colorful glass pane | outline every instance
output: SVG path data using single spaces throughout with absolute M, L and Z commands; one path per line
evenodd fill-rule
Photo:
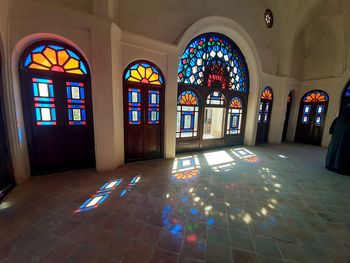
M 350 86 L 348 86 L 346 91 L 345 94 L 346 97 L 350 97 Z
M 208 96 L 206 101 L 207 105 L 224 105 L 225 99 L 223 95 L 219 92 L 211 92 Z
M 200 85 L 205 84 L 205 77 L 208 83 L 208 87 L 211 87 L 215 82 L 220 84 L 221 88 L 227 88 L 238 91 L 247 92 L 249 88 L 249 77 L 248 68 L 243 54 L 236 44 L 230 39 L 223 35 L 215 33 L 211 33 L 207 34 L 201 35 L 191 41 L 186 48 L 179 62 L 178 71 L 178 82 L 180 83 Z M 210 72 L 206 74 L 205 72 Z
M 83 83 L 73 82 L 66 82 L 67 97 L 68 111 L 69 125 L 86 125 L 86 115 L 85 96 L 84 85 Z
M 45 79 L 33 78 L 32 80 L 33 86 L 34 104 L 36 120 L 36 123 L 38 126 L 47 125 L 49 126 L 56 125 L 56 114 L 54 94 L 53 81 L 49 79 Z
M 266 87 L 263 91 L 261 98 L 262 99 L 268 100 L 272 100 L 273 99 L 272 90 L 268 87 Z
M 129 67 L 125 74 L 125 80 L 133 82 L 144 83 L 144 84 L 163 85 L 164 81 L 162 76 L 160 72 L 156 67 L 151 65 L 147 63 L 136 63 Z
M 38 47 L 30 51 L 25 60 L 24 66 L 29 69 L 36 69 L 50 71 L 83 75 L 87 74 L 86 66 L 80 57 L 76 53 L 69 49 L 58 45 L 43 44 Z
M 160 91 L 156 90 L 149 90 L 148 93 L 148 123 L 151 124 L 159 124 L 160 118 Z
M 176 138 L 183 138 L 198 137 L 198 116 L 199 112 L 198 101 L 197 96 L 191 91 L 183 91 L 178 98 L 177 115 L 177 125 Z
M 228 110 L 228 117 L 226 134 L 231 135 L 236 135 L 241 133 L 241 127 L 243 111 L 242 111 L 241 107 L 239 108 L 230 107 Z
M 128 118 L 129 124 L 135 125 L 140 124 L 141 124 L 141 90 L 136 88 L 128 88 Z
M 303 99 L 304 102 L 324 102 L 328 101 L 328 96 L 325 92 L 321 91 L 311 91 L 306 94 Z
M 230 107 L 231 108 L 241 109 L 242 107 L 242 103 L 240 98 L 239 97 L 235 97 L 231 100 Z
M 198 99 L 196 95 L 191 91 L 183 91 L 178 98 L 178 104 L 181 105 L 198 105 Z

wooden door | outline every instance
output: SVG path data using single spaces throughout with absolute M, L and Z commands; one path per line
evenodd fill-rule
M 0 70 L 0 142 L 0 196 L 0 200 L 4 197 L 7 192 L 14 186 L 13 173 L 12 166 L 9 149 L 8 145 L 8 141 L 4 115 L 3 92 L 2 81 L 1 77 L 2 75 Z M 1 62 L 0 64 L 0 68 L 1 70 Z
M 124 113 L 125 135 L 125 157 L 126 161 L 131 161 L 156 158 L 159 158 L 163 156 L 163 124 L 164 90 L 162 86 L 135 84 L 125 84 L 124 93 Z
M 325 120 L 328 106 L 328 102 L 329 98 L 328 94 L 322 91 L 318 90 L 314 90 L 305 94 L 301 101 L 300 106 L 298 119 L 296 132 L 295 137 L 295 141 L 297 142 L 316 145 L 321 145 L 324 127 Z
M 286 140 L 288 128 L 289 119 L 290 115 L 291 105 L 292 101 L 292 97 L 291 94 L 289 94 L 287 103 L 287 107 L 285 117 L 284 125 L 283 130 L 282 141 L 284 141 L 285 143 Z
M 259 108 L 258 123 L 256 142 L 257 144 L 261 144 L 269 142 L 268 141 L 269 128 L 271 116 L 272 105 L 272 101 L 268 100 L 261 100 Z
M 76 169 L 95 167 L 95 155 L 92 98 L 90 83 L 90 73 L 86 62 L 77 50 L 62 43 L 50 41 L 40 41 L 28 47 L 24 52 L 19 62 L 19 68 L 23 111 L 29 156 L 32 175 L 36 175 Z

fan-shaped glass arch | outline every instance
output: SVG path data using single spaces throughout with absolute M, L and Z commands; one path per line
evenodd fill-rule
M 29 51 L 24 61 L 24 67 L 28 69 L 34 69 L 57 72 L 77 74 L 80 75 L 84 75 L 88 74 L 86 66 L 82 59 L 74 51 L 59 44 L 51 44 L 48 43 L 37 46 Z
M 240 134 L 241 132 L 242 117 L 243 113 L 242 106 L 242 102 L 240 98 L 239 97 L 235 97 L 231 100 L 228 111 L 227 125 L 226 134 Z
M 328 101 L 328 96 L 325 92 L 321 91 L 311 91 L 304 95 L 303 100 L 303 101 L 307 103 L 308 102 L 324 102 Z
M 262 94 L 261 99 L 270 100 L 274 99 L 273 98 L 273 96 L 272 91 L 270 87 L 266 87 L 263 91 Z
M 186 84 L 203 85 L 209 87 L 218 87 L 224 89 L 230 89 L 243 92 L 247 92 L 249 88 L 249 77 L 248 68 L 244 56 L 238 46 L 230 39 L 223 35 L 216 33 L 208 33 L 197 37 L 190 42 L 186 48 L 180 60 L 178 70 L 178 82 Z
M 155 66 L 148 64 L 150 63 L 143 62 L 145 63 L 135 63 L 129 67 L 125 74 L 124 79 L 127 81 L 136 82 L 146 84 L 161 85 L 165 84 L 162 76 L 160 72 Z
M 176 138 L 192 138 L 198 136 L 198 113 L 199 115 L 198 99 L 197 95 L 192 91 L 184 91 L 178 96 L 177 117 L 177 127 Z

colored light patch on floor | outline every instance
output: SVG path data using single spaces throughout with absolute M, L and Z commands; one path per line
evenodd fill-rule
M 198 177 L 199 173 L 200 163 L 197 155 L 193 155 L 195 156 L 189 156 L 177 158 L 174 161 L 172 173 L 173 174 L 173 178 L 180 181 L 191 179 L 197 177 Z
M 207 161 L 208 165 L 211 166 L 223 164 L 232 162 L 235 160 L 225 151 L 218 151 L 214 152 L 204 153 L 204 156 Z
M 128 192 L 131 192 L 135 185 L 140 181 L 141 177 L 142 176 L 137 176 L 133 177 L 127 187 L 120 193 L 120 197 L 124 197 Z
M 115 180 L 109 181 L 104 184 L 99 190 L 86 201 L 76 210 L 75 209 L 75 213 L 77 213 L 93 209 L 99 207 L 106 199 L 109 195 L 122 181 L 122 179 L 117 179 Z
M 99 207 L 105 200 L 108 196 L 109 196 L 110 192 L 106 192 L 101 194 L 95 195 L 94 195 L 91 197 L 86 201 L 75 211 L 76 213 L 85 211 L 93 209 Z

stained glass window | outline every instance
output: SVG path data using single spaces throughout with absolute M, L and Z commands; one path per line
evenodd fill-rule
M 263 91 L 261 99 L 270 100 L 274 99 L 273 98 L 272 91 L 269 87 L 266 87 Z
M 198 99 L 194 92 L 190 91 L 184 91 L 178 96 L 177 117 L 177 127 L 176 138 L 183 138 L 198 137 L 198 114 L 199 110 L 198 103 Z
M 34 69 L 66 73 L 69 73 L 83 75 L 89 74 L 87 72 L 86 66 L 80 57 L 73 51 L 58 44 L 42 44 L 30 51 L 26 58 L 24 62 L 24 66 L 29 69 Z
M 129 124 L 141 124 L 141 90 L 137 88 L 128 88 L 128 112 Z
M 226 134 L 231 134 L 231 135 L 235 134 L 239 134 L 241 133 L 242 115 L 243 111 L 242 110 L 242 102 L 240 98 L 238 97 L 234 97 L 231 101 L 228 111 L 227 127 Z
M 54 92 L 53 81 L 50 79 L 32 78 L 33 91 L 34 97 L 34 103 L 36 119 L 36 123 L 38 126 L 45 125 L 57 125 L 56 118 L 56 114 L 55 103 Z
M 350 84 L 347 88 L 346 93 L 345 91 L 345 96 L 348 97 L 350 97 Z
M 86 125 L 86 115 L 85 96 L 84 85 L 83 83 L 75 82 L 66 82 L 67 96 L 68 111 L 69 125 Z
M 160 111 L 160 91 L 156 90 L 149 90 L 148 93 L 148 123 L 151 124 L 159 124 L 159 120 L 160 116 L 159 117 Z
M 160 72 L 156 67 L 146 63 L 137 63 L 128 68 L 128 69 L 125 74 L 125 80 L 133 82 L 143 83 L 144 84 L 163 85 L 164 81 L 162 76 Z
M 264 20 L 267 27 L 270 28 L 273 26 L 273 15 L 271 10 L 270 9 L 266 9 L 264 15 Z
M 243 54 L 236 44 L 231 40 L 223 35 L 215 33 L 211 33 L 207 34 L 201 35 L 191 41 L 186 48 L 180 60 L 178 70 L 178 83 L 201 85 L 207 85 L 207 87 L 215 87 L 225 89 L 230 89 L 245 92 L 247 92 L 249 88 L 249 77 L 248 68 Z
M 207 105 L 224 105 L 225 99 L 223 95 L 219 92 L 211 92 L 208 96 L 206 102 Z
M 311 91 L 304 96 L 303 101 L 306 102 L 324 102 L 328 101 L 328 96 L 325 92 L 321 91 Z

